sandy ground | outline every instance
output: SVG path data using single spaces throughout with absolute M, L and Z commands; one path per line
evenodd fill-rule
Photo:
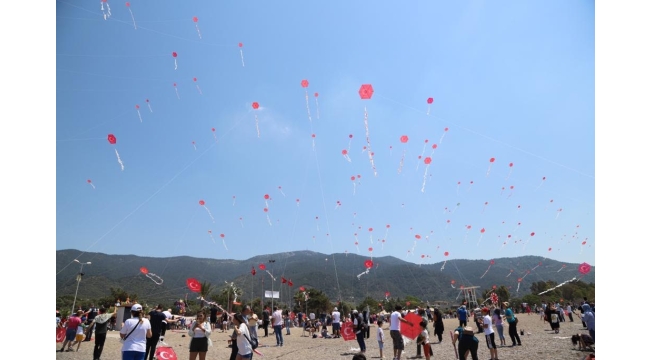
M 580 333 L 588 333 L 583 328 L 581 322 L 574 316 L 575 322 L 562 322 L 559 334 L 552 332 L 548 323 L 544 323 L 538 315 L 518 315 L 519 319 L 518 330 L 525 330 L 525 335 L 521 336 L 522 346 L 508 347 L 511 343 L 505 325 L 504 332 L 508 346 L 498 348 L 498 358 L 504 360 L 557 359 L 582 359 L 591 352 L 577 350 L 571 343 L 570 335 Z M 275 347 L 276 341 L 271 329 L 269 329 L 269 337 L 263 337 L 264 331 L 260 328 L 260 345 L 257 350 L 263 354 L 265 359 L 336 359 L 350 359 L 359 347 L 356 341 L 345 341 L 341 339 L 315 339 L 302 335 L 302 329 L 291 328 L 291 335 L 286 336 L 284 331 L 284 347 Z M 454 319 L 446 319 L 445 324 L 445 335 L 441 343 L 437 343 L 437 338 L 431 337 L 433 352 L 433 359 L 456 359 L 449 332 L 457 327 L 458 322 Z M 218 329 L 210 335 L 214 345 L 208 349 L 206 360 L 229 359 L 231 350 L 227 345 L 230 332 L 222 333 Z M 166 332 L 165 342 L 174 349 L 179 359 L 189 359 L 189 339 L 186 331 L 170 330 Z M 109 332 L 101 358 L 105 360 L 121 360 L 121 348 L 118 331 Z M 91 360 L 93 355 L 94 341 L 82 343 L 78 352 L 56 353 L 56 359 L 68 359 Z M 366 358 L 371 359 L 379 359 L 379 351 L 376 339 L 376 325 L 371 325 L 370 338 L 366 340 Z M 479 341 L 479 360 L 491 359 L 483 334 L 476 334 Z M 392 360 L 393 351 L 389 333 L 384 323 L 385 334 L 387 341 L 384 346 L 384 359 Z M 401 359 L 413 359 L 416 354 L 415 342 L 410 342 L 406 346 Z M 56 343 L 56 350 L 60 349 L 62 343 Z M 254 358 L 262 358 L 258 354 Z M 496 341 L 499 344 L 498 335 Z

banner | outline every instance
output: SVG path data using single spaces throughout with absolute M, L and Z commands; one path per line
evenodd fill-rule
M 341 327 L 341 332 L 342 336 L 345 341 L 354 340 L 356 339 L 356 335 L 354 330 L 353 327 L 353 323 L 351 322 L 344 322 Z
M 66 333 L 66 328 L 57 328 L 56 331 L 56 341 L 57 343 L 61 343 L 64 342 Z
M 155 355 L 157 359 L 166 360 L 177 360 L 177 356 L 173 349 L 174 348 L 159 346 L 161 347 L 157 347 L 155 351 Z
M 269 298 L 278 299 L 280 298 L 279 291 L 265 291 L 265 298 Z

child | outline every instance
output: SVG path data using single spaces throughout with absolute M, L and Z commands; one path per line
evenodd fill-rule
M 328 334 L 327 328 L 325 325 L 322 329 L 321 334 L 322 338 L 331 338 L 333 337 Z
M 426 360 L 430 360 L 430 357 L 432 353 L 432 349 L 431 349 L 429 340 L 429 336 L 428 332 L 426 328 L 428 322 L 422 321 L 421 320 L 420 325 L 422 331 L 420 335 L 421 341 L 418 342 L 423 345 L 423 347 Z
M 382 330 L 383 321 L 379 320 L 377 322 L 377 338 L 380 355 L 380 359 L 384 359 L 383 354 L 383 346 L 385 338 L 383 328 Z
M 78 352 L 80 347 L 81 342 L 84 340 L 85 336 L 85 330 L 87 326 L 85 323 L 81 323 L 77 328 L 74 344 L 73 342 L 69 347 L 70 350 L 76 343 L 77 347 L 76 351 Z
M 576 334 L 571 337 L 571 340 L 574 346 L 579 344 L 579 350 L 588 350 L 587 348 L 588 346 L 589 350 L 594 351 L 592 345 L 594 345 L 594 342 L 590 335 L 586 334 Z

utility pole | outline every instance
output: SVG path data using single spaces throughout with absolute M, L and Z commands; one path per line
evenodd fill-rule
M 77 285 L 74 298 L 72 307 L 70 315 L 74 314 L 74 310 L 76 302 L 79 287 L 83 274 L 84 276 L 83 270 L 83 266 L 85 265 L 89 265 L 92 263 L 90 262 L 82 263 L 80 262 L 76 259 L 74 259 L 74 262 L 76 262 L 80 264 L 80 270 L 76 277 Z
M 273 270 L 273 266 L 271 266 L 271 270 L 272 286 L 272 291 L 271 296 L 272 302 L 271 307 L 271 311 L 273 311 L 274 307 L 273 308 L 274 298 L 274 283 Z M 272 259 L 273 260 L 268 260 L 269 263 L 274 264 L 276 260 Z

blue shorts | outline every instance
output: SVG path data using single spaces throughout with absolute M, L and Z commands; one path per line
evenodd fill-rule
M 66 329 L 66 340 L 69 341 L 75 341 L 76 333 L 76 329 L 73 329 L 70 328 Z
M 380 350 L 383 350 L 383 342 L 379 341 L 378 342 L 378 346 Z
M 341 327 L 340 323 L 332 323 L 332 329 L 333 331 L 338 330 L 342 329 L 341 328 Z
M 253 355 L 252 351 L 251 353 L 244 355 L 239 354 L 239 356 L 240 356 L 244 359 L 251 359 Z

